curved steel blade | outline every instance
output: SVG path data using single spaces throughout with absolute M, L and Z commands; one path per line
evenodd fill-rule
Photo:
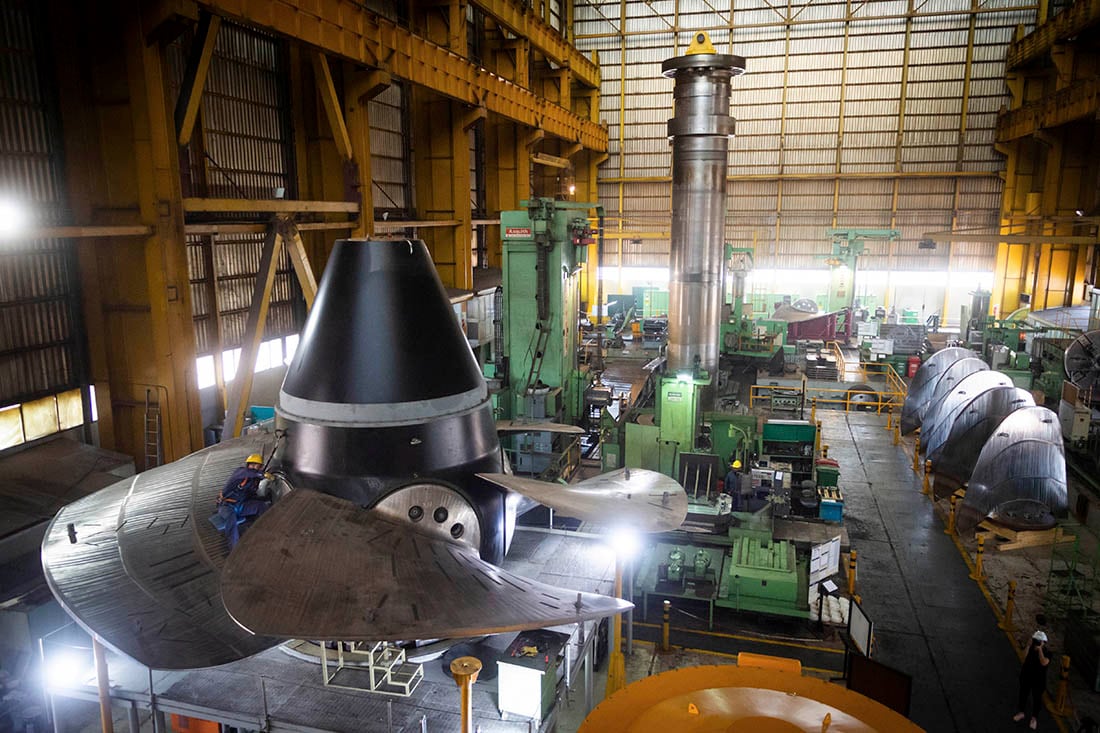
M 941 400 L 930 405 L 922 421 L 921 430 L 921 446 L 929 457 L 940 448 L 949 433 L 957 415 L 981 393 L 990 389 L 1014 386 L 1012 380 L 1006 375 L 998 371 L 982 370 L 973 373 L 956 382 L 954 388 Z
M 505 420 L 496 420 L 496 432 L 503 433 L 548 432 L 578 435 L 585 435 L 585 430 L 578 426 L 552 422 Z
M 1016 387 L 1003 387 L 984 391 L 957 414 L 948 429 L 949 433 L 938 449 L 928 449 L 928 458 L 932 460 L 936 478 L 936 493 L 952 492 L 968 481 L 985 442 L 1005 417 L 1018 409 L 1035 406 L 1032 395 L 1026 390 Z
M 901 415 L 901 432 L 908 435 L 921 425 L 921 415 L 925 405 L 931 397 L 940 378 L 950 365 L 963 358 L 978 356 L 974 351 L 960 347 L 950 347 L 938 351 L 923 363 L 911 381 Z
M 959 515 L 960 528 L 964 530 L 1001 507 L 1025 500 L 1044 504 L 1055 517 L 1066 517 L 1068 506 L 1065 459 L 1060 425 L 1057 415 L 1045 407 L 1030 407 L 1014 411 L 1004 419 L 986 442 L 974 468 L 963 503 L 964 513 Z
M 395 522 L 345 500 L 309 490 L 297 490 L 280 500 L 255 523 L 228 559 L 222 578 L 223 603 L 231 616 L 244 627 L 271 636 L 325 640 L 391 640 L 472 636 L 565 624 L 612 615 L 632 608 L 633 604 L 605 596 L 562 589 L 518 576 L 481 560 L 471 548 L 429 537 L 415 530 L 413 525 Z
M 644 532 L 661 532 L 678 528 L 687 516 L 688 503 L 685 491 L 678 482 L 658 472 L 640 469 L 619 469 L 574 484 L 566 485 L 503 474 L 477 474 L 482 478 L 548 506 L 565 516 L 609 525 L 620 524 Z
M 41 549 L 45 578 L 62 607 L 88 631 L 100 637 L 109 647 L 155 669 L 190 669 L 223 664 L 252 655 L 278 644 L 279 640 L 254 635 L 234 623 L 221 604 L 218 576 L 227 549 L 222 535 L 207 521 L 215 506 L 215 500 L 228 477 L 251 452 L 271 452 L 262 439 L 249 436 L 220 445 L 120 482 L 63 508 L 49 526 Z
M 930 416 L 934 419 L 939 410 L 939 406 L 961 381 L 976 372 L 989 371 L 989 366 L 982 359 L 975 357 L 966 357 L 953 363 L 944 370 L 929 398 L 918 410 L 918 417 L 922 432 Z

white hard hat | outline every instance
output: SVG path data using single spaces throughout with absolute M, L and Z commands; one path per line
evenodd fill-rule
M 1048 642 L 1048 638 L 1044 631 L 1038 630 L 1033 634 L 1032 639 L 1042 642 Z

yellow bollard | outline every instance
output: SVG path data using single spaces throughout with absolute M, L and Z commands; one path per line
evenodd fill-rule
M 927 496 L 932 496 L 931 477 L 931 461 L 926 459 L 924 466 L 924 471 L 922 493 Z
M 482 663 L 474 657 L 467 656 L 457 658 L 450 663 L 450 671 L 456 683 L 460 689 L 461 721 L 461 733 L 473 733 L 474 727 L 474 721 L 472 703 L 472 686 L 477 681 L 478 675 L 482 668 Z
M 893 445 L 896 446 L 900 445 L 901 438 L 900 423 L 900 418 L 899 421 L 895 422 L 894 426 L 893 441 Z
M 950 498 L 950 511 L 946 528 L 945 528 L 944 532 L 949 535 L 954 534 L 955 528 L 955 520 L 957 496 L 952 494 Z
M 850 552 L 848 572 L 848 592 L 850 596 L 854 595 L 855 591 L 857 559 L 857 550 L 851 550 Z
M 915 436 L 914 447 L 912 470 L 919 473 L 920 469 L 920 438 L 919 427 Z
M 662 628 L 661 647 L 661 651 L 666 653 L 671 651 L 670 642 L 670 612 L 671 602 L 668 600 L 663 600 L 663 607 Z
M 888 405 L 887 409 L 888 415 L 888 420 L 885 429 L 890 431 L 893 427 L 893 414 L 892 405 Z
M 977 546 L 974 570 L 968 577 L 981 583 L 983 579 L 983 566 L 984 550 L 985 534 L 981 533 L 976 536 L 977 542 Z
M 1015 631 L 1013 617 L 1015 609 L 1015 597 L 1017 584 L 1015 580 L 1010 580 L 1008 586 L 1008 593 L 1004 616 L 998 627 L 1007 632 L 1011 632 Z
M 822 422 L 817 420 L 816 424 L 815 441 L 815 453 L 820 453 L 821 444 L 822 440 Z
M 827 445 L 822 445 L 821 450 L 821 457 L 824 458 L 828 458 L 828 454 L 829 446 Z
M 811 412 L 810 421 L 816 423 L 816 402 L 817 400 L 816 397 L 811 399 Z
M 1057 714 L 1064 715 L 1068 713 L 1068 682 L 1070 663 L 1070 656 L 1063 655 L 1061 661 L 1061 669 L 1060 678 L 1057 688 L 1055 707 Z

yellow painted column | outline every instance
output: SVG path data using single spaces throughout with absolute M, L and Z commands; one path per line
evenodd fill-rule
M 145 401 L 147 391 L 161 409 L 161 449 L 165 461 L 179 458 L 203 446 L 195 363 L 195 349 L 176 138 L 161 45 L 148 43 L 139 16 L 132 6 L 56 3 L 51 13 L 70 201 L 75 219 L 92 224 L 141 223 L 153 229 L 147 238 L 108 238 L 82 242 L 78 247 L 92 382 L 96 390 L 101 445 L 130 455 L 145 465 Z
M 347 75 L 345 82 L 344 109 L 353 152 L 352 167 L 354 174 L 353 187 L 357 194 L 360 210 L 358 225 L 350 234 L 354 237 L 371 237 L 374 233 L 374 201 L 372 179 L 369 102 L 388 87 L 391 81 L 389 74 L 381 71 L 358 71 Z
M 412 90 L 412 106 L 415 168 L 417 185 L 417 210 L 419 219 L 457 222 L 443 226 L 422 228 L 419 233 L 428 246 L 433 260 L 444 285 L 465 289 L 472 288 L 472 223 L 470 197 L 470 143 L 464 107 L 418 87 Z
M 528 150 L 525 143 L 526 128 L 498 118 L 491 117 L 487 120 L 485 139 L 487 168 L 485 172 L 487 208 L 490 218 L 498 218 L 501 211 L 518 209 L 521 201 L 531 198 L 531 169 Z M 487 230 L 487 252 L 489 267 L 501 267 L 502 256 L 499 226 L 489 226 Z

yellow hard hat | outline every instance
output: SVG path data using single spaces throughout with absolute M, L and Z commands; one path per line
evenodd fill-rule
M 263 464 L 263 456 L 257 453 L 249 455 L 244 464 Z
M 740 460 L 739 459 L 735 459 L 730 466 L 734 469 L 740 469 L 742 465 Z

